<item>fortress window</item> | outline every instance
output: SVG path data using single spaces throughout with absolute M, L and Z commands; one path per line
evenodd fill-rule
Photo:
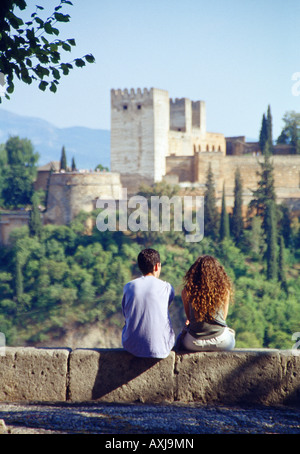
M 141 110 L 141 106 L 142 107 L 139 103 L 137 106 L 138 111 L 139 110 Z
M 127 110 L 128 106 L 127 105 L 123 105 L 123 110 Z

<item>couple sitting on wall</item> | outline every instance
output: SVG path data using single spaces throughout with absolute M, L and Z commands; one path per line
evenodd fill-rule
M 138 256 L 138 265 L 143 275 L 127 283 L 124 287 L 122 306 L 125 321 L 125 325 L 122 332 L 122 344 L 124 349 L 136 356 L 142 357 L 165 358 L 175 346 L 175 350 L 202 351 L 212 351 L 231 350 L 235 344 L 235 338 L 234 331 L 227 326 L 225 321 L 227 316 L 230 296 L 232 292 L 231 282 L 224 269 L 216 259 L 208 255 L 200 256 L 185 275 L 185 285 L 181 294 L 187 321 L 175 344 L 175 335 L 171 325 L 168 309 L 174 298 L 174 289 L 170 284 L 159 279 L 161 269 L 160 254 L 155 250 L 150 248 L 142 250 Z

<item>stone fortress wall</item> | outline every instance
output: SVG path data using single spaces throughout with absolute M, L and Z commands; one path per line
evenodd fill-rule
M 239 167 L 243 182 L 243 199 L 245 206 L 250 202 L 253 190 L 257 189 L 258 175 L 260 168 L 259 161 L 263 159 L 257 142 L 246 143 L 244 136 L 225 138 L 223 134 L 206 131 L 206 106 L 204 101 L 192 101 L 188 98 L 170 99 L 168 91 L 155 88 L 141 90 L 137 89 L 111 90 L 111 172 L 59 172 L 57 165 L 48 169 L 41 168 L 35 188 L 47 190 L 47 211 L 43 213 L 44 223 L 67 224 L 82 210 L 89 212 L 96 208 L 97 199 L 120 199 L 122 187 L 127 189 L 128 196 L 134 195 L 142 184 L 151 184 L 164 180 L 172 184 L 179 184 L 183 189 L 183 193 L 190 189 L 194 195 L 204 195 L 208 167 L 211 163 L 215 181 L 217 201 L 220 207 L 223 187 L 225 183 L 226 204 L 229 209 L 233 206 L 234 173 Z M 296 212 L 300 212 L 300 155 L 292 155 L 288 145 L 275 147 L 275 154 L 272 158 L 274 166 L 275 186 L 278 203 L 285 202 Z M 22 213 L 2 213 L 0 217 L 0 244 L 7 244 L 10 231 L 14 228 L 28 223 L 28 212 Z
M 90 212 L 96 208 L 96 203 L 98 198 L 109 199 L 119 199 L 121 194 L 121 189 L 120 176 L 118 173 L 104 172 L 89 172 L 85 173 L 77 172 L 72 172 L 62 173 L 56 172 L 51 174 L 48 189 L 47 210 L 44 216 L 44 223 L 67 224 L 82 210 Z
M 239 166 L 243 182 L 243 198 L 245 206 L 252 198 L 252 190 L 257 188 L 259 165 L 262 156 L 257 156 L 257 144 L 246 145 L 243 137 L 226 139 L 223 134 L 206 132 L 206 110 L 204 101 L 192 101 L 186 98 L 171 100 L 167 91 L 154 88 L 139 90 L 111 90 L 111 172 L 70 172 L 62 173 L 55 170 L 50 176 L 48 191 L 47 210 L 44 214 L 44 223 L 67 224 L 82 210 L 89 212 L 96 208 L 97 198 L 110 199 L 120 199 L 122 187 L 127 189 L 129 196 L 137 192 L 141 184 L 151 184 L 164 180 L 192 190 L 194 194 L 203 195 L 209 163 L 211 164 L 216 184 L 216 195 L 220 206 L 223 187 L 225 182 L 227 207 L 233 206 L 234 173 Z M 286 201 L 293 209 L 300 210 L 300 155 L 274 155 L 272 159 L 274 164 L 275 184 L 278 202 Z M 244 148 L 252 153 L 241 154 Z M 226 148 L 232 154 L 226 155 Z
M 189 189 L 191 194 L 204 195 L 206 181 L 208 168 L 210 163 L 214 176 L 217 204 L 220 208 L 223 189 L 223 184 L 225 185 L 226 205 L 228 209 L 232 209 L 234 202 L 234 190 L 235 170 L 239 168 L 243 184 L 243 203 L 246 208 L 253 196 L 253 192 L 257 187 L 258 182 L 260 178 L 258 174 L 261 170 L 259 163 L 263 161 L 263 156 L 249 155 L 223 156 L 219 153 L 201 152 L 189 157 L 167 157 L 167 173 L 164 179 L 171 184 L 178 184 L 184 188 L 185 194 Z M 272 159 L 274 171 L 274 182 L 277 200 L 278 204 L 285 203 L 295 214 L 300 213 L 300 155 L 274 155 Z
M 167 91 L 154 88 L 141 90 L 137 89 L 111 90 L 111 170 L 120 173 L 122 185 L 127 188 L 129 193 L 135 193 L 141 183 L 152 184 L 162 180 L 185 187 L 196 189 L 199 194 L 203 194 L 209 162 L 211 164 L 216 185 L 216 194 L 220 205 L 223 186 L 224 182 L 228 207 L 232 206 L 233 202 L 234 175 L 238 166 L 243 180 L 244 203 L 248 204 L 257 185 L 262 157 L 257 142 L 245 142 L 245 136 L 225 138 L 223 134 L 206 132 L 206 107 L 204 101 L 192 101 L 188 98 L 170 99 Z M 272 158 L 274 166 L 275 187 L 279 203 L 285 201 L 293 207 L 300 204 L 300 156 L 289 154 L 288 146 L 282 147 L 276 146 L 275 154 Z
M 161 181 L 166 173 L 166 156 L 192 156 L 195 150 L 219 151 L 224 155 L 226 150 L 226 142 L 223 134 L 206 132 L 206 110 L 204 101 L 193 102 L 186 98 L 171 100 L 167 91 L 155 88 L 141 90 L 139 89 L 111 90 L 111 171 L 118 172 L 127 184 L 131 174 L 133 183 L 137 179 L 146 179 L 146 182 L 152 183 Z

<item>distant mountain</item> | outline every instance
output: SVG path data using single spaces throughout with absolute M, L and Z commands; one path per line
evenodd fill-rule
M 72 156 L 74 156 L 77 168 L 88 169 L 93 169 L 99 164 L 110 167 L 110 130 L 95 129 L 80 127 L 58 128 L 44 120 L 37 118 L 18 115 L 14 114 L 3 109 L 0 109 L 0 143 L 5 143 L 7 139 L 11 136 L 17 135 L 21 138 L 26 138 L 30 139 L 35 149 L 40 155 L 39 165 L 43 165 L 51 161 L 59 161 L 60 159 L 62 146 L 65 146 L 68 164 L 71 165 Z

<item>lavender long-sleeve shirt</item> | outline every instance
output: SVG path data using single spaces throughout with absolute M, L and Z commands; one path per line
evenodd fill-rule
M 125 320 L 125 325 L 122 332 L 122 344 L 124 349 L 136 356 L 141 357 L 145 357 L 164 358 L 168 356 L 175 343 L 175 335 L 171 325 L 168 308 L 174 298 L 174 288 L 168 283 L 150 275 L 140 277 L 129 282 L 124 286 L 124 290 L 122 302 L 122 307 Z

